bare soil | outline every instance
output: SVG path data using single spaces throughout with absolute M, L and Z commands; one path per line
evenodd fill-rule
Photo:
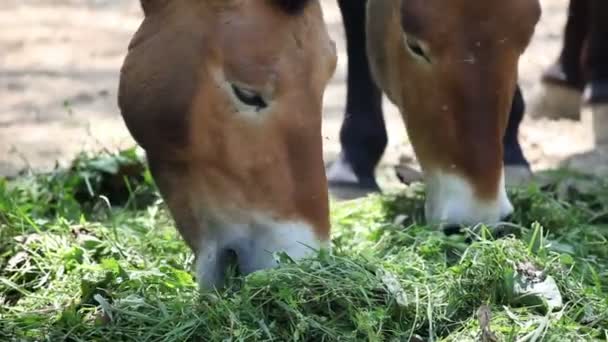
M 138 2 L 134 0 L 3 0 L 0 13 L 0 175 L 12 176 L 25 168 L 42 171 L 51 169 L 57 164 L 64 166 L 79 152 L 126 147 L 134 144 L 121 119 L 116 102 L 119 71 L 129 40 L 142 18 Z M 608 174 L 608 153 L 604 151 L 592 151 L 591 126 L 586 116 L 582 121 L 558 120 L 537 120 L 527 117 L 523 125 L 521 135 L 525 151 L 535 170 L 553 168 L 567 162 L 582 171 Z M 527 99 L 535 95 L 540 73 L 558 55 L 566 12 L 567 0 L 543 0 L 543 17 L 532 43 L 521 62 L 520 78 Z M 335 157 L 339 149 L 338 133 L 342 118 L 345 98 L 346 58 L 341 18 L 334 0 L 322 0 L 331 34 L 338 44 L 339 54 L 339 66 L 325 96 L 324 120 L 325 156 L 328 161 Z M 402 155 L 413 159 L 400 115 L 394 106 L 385 101 L 385 108 L 389 137 L 389 145 L 379 171 L 381 182 L 387 185 L 395 181 L 392 169 Z

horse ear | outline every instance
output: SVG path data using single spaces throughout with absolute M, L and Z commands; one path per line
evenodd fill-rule
M 289 14 L 298 14 L 304 10 L 306 6 L 312 2 L 314 2 L 310 0 L 271 0 L 286 12 Z M 349 0 L 352 1 L 354 0 Z
M 163 7 L 171 0 L 140 0 L 140 3 L 143 11 L 146 16 Z
M 166 5 L 173 0 L 139 0 L 143 11 L 146 16 L 166 6 Z M 218 8 L 223 8 L 230 7 L 243 0 L 206 0 L 207 4 L 213 7 Z

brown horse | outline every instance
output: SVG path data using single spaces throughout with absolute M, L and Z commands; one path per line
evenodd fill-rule
M 327 187 L 323 161 L 321 129 L 323 92 L 335 69 L 337 56 L 334 43 L 330 40 L 318 1 L 164 0 L 142 1 L 145 17 L 131 43 L 122 69 L 119 90 L 119 103 L 126 125 L 137 142 L 145 149 L 152 173 L 181 234 L 197 258 L 196 268 L 199 284 L 204 287 L 223 284 L 227 264 L 234 258 L 241 272 L 245 274 L 276 265 L 272 252 L 285 251 L 295 260 L 327 245 L 329 238 L 329 221 Z
M 373 75 L 382 89 L 403 114 L 409 136 L 418 159 L 421 164 L 427 186 L 426 214 L 427 220 L 449 225 L 460 224 L 493 223 L 510 214 L 512 207 L 505 192 L 503 162 L 503 138 L 517 81 L 518 60 L 530 42 L 541 13 L 538 0 L 449 0 L 369 0 L 367 15 L 367 50 Z

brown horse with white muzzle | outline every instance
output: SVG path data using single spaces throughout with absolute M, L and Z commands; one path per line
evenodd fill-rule
M 119 103 L 126 125 L 137 142 L 145 149 L 152 173 L 182 236 L 197 256 L 196 268 L 199 284 L 204 287 L 222 284 L 228 262 L 234 257 L 241 272 L 245 274 L 275 265 L 273 251 L 284 251 L 297 260 L 329 242 L 329 221 L 327 187 L 323 159 L 321 129 L 323 92 L 336 67 L 336 52 L 326 28 L 318 1 L 261 0 L 142 0 L 145 18 L 131 43 L 121 73 Z
M 427 220 L 448 225 L 494 223 L 511 213 L 512 207 L 505 192 L 502 142 L 517 81 L 518 61 L 530 41 L 541 12 L 538 0 L 369 0 L 367 12 L 367 50 L 372 71 L 378 84 L 387 95 L 401 110 L 417 157 L 422 166 L 427 186 L 426 212 Z

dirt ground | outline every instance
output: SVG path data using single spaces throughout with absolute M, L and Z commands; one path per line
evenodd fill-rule
M 131 36 L 139 24 L 142 15 L 137 0 L 3 0 L 0 13 L 0 175 L 14 175 L 25 168 L 47 171 L 57 164 L 66 165 L 79 151 L 106 149 L 129 146 L 133 143 L 120 117 L 116 102 L 119 69 Z M 605 150 L 586 155 L 593 147 L 589 121 L 585 116 L 581 122 L 538 120 L 527 117 L 523 126 L 521 136 L 526 154 L 536 170 L 556 167 L 562 163 L 568 163 L 583 171 L 608 173 L 608 159 Z M 521 61 L 520 76 L 525 95 L 528 99 L 535 93 L 540 73 L 557 55 L 566 14 L 567 0 L 542 0 L 543 16 L 531 46 Z M 324 128 L 326 160 L 331 160 L 339 150 L 338 132 L 342 118 L 345 98 L 346 56 L 340 15 L 334 0 L 322 0 L 331 34 L 338 44 L 339 54 L 339 67 L 325 95 Z M 396 164 L 401 154 L 412 155 L 401 119 L 395 108 L 385 100 L 385 109 L 389 134 L 389 146 L 379 171 L 381 182 L 386 185 L 395 181 L 390 166 Z

